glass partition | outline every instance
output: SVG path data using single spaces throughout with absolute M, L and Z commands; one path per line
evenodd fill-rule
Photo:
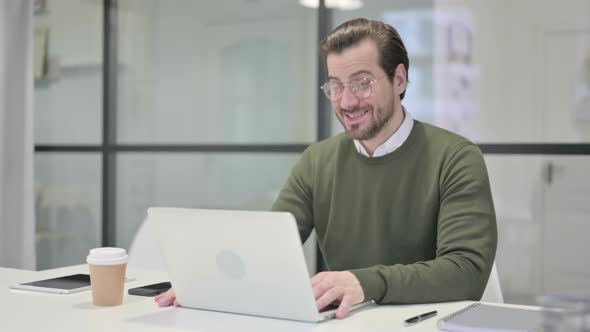
M 100 246 L 102 233 L 101 185 L 102 181 L 100 157 L 99 153 L 38 153 L 35 158 L 35 196 L 37 269 L 41 270 L 64 266 L 81 264 L 85 262 L 89 249 Z
M 485 158 L 488 167 L 497 216 L 499 240 L 496 261 L 506 303 L 535 304 L 539 295 L 560 291 L 590 290 L 590 269 L 585 263 L 590 246 L 584 236 L 590 232 L 590 225 L 587 221 L 590 210 L 587 203 L 590 199 L 590 179 L 585 175 L 590 166 L 590 156 L 527 156 L 489 155 Z
M 214 2 L 194 1 L 137 1 L 127 1 L 119 13 L 120 30 L 118 47 L 121 70 L 119 74 L 117 134 L 119 143 L 246 144 L 272 143 L 280 144 L 313 142 L 316 138 L 317 60 L 317 11 L 286 0 L 268 2 L 235 0 Z
M 118 157 L 117 212 L 116 242 L 118 246 L 128 247 L 137 229 L 146 216 L 147 208 L 153 206 L 167 206 L 191 208 L 221 208 L 255 210 L 269 210 L 288 176 L 295 161 L 299 158 L 299 154 L 279 153 L 195 153 L 188 154 L 167 153 L 121 153 Z
M 409 84 L 404 104 L 409 112 L 416 118 L 451 130 L 478 142 L 513 143 L 565 142 L 582 143 L 590 142 L 590 32 L 590 2 L 581 0 L 556 1 L 552 0 L 533 1 L 527 0 L 469 1 L 443 0 L 364 1 L 361 8 L 354 10 L 333 10 L 332 28 L 351 18 L 364 17 L 385 21 L 398 29 L 406 45 L 410 57 Z M 336 131 L 343 130 L 334 116 L 332 128 Z
M 46 1 L 43 10 L 36 12 L 34 17 L 35 33 L 34 43 L 35 63 L 35 88 L 34 92 L 35 140 L 36 144 L 99 144 L 102 138 L 102 82 L 103 60 L 102 56 L 103 32 L 103 9 L 102 2 L 95 1 L 61 0 L 59 1 Z

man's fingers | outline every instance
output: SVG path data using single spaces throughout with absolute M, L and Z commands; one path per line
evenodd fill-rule
M 169 291 L 166 291 L 166 292 L 159 294 L 154 297 L 154 298 L 157 302 L 158 300 L 166 297 L 169 295 Z
M 323 272 L 315 276 L 312 280 L 312 288 L 316 301 L 317 308 L 321 311 L 327 306 L 334 303 L 339 304 L 335 317 L 341 319 L 347 316 L 352 306 L 363 301 L 364 295 L 361 285 L 353 274 L 348 271 L 343 272 Z
M 314 297 L 316 300 L 321 297 L 324 293 L 332 287 L 334 286 L 327 282 L 320 282 L 313 285 L 312 284 L 312 289 L 314 296 Z
M 335 315 L 337 319 L 341 319 L 345 318 L 348 314 L 352 304 L 351 302 L 351 298 L 350 296 L 344 295 L 335 314 Z
M 154 300 L 157 302 L 161 302 L 166 300 L 169 296 L 169 294 L 167 293 L 164 293 L 160 294 L 154 297 Z
M 340 289 L 336 288 L 331 288 L 328 290 L 321 296 L 316 300 L 316 304 L 319 311 L 320 311 L 325 307 L 335 302 L 342 297 L 342 292 Z
M 164 307 L 169 306 L 175 303 L 176 299 L 176 297 L 174 292 L 172 289 L 168 291 L 159 295 L 154 298 L 160 307 Z
M 326 274 L 327 273 L 321 272 L 312 277 L 311 280 L 312 287 L 322 282 Z
M 162 297 L 156 300 L 156 301 L 159 306 L 162 307 L 170 306 L 173 303 L 174 299 L 172 298 L 166 297 Z

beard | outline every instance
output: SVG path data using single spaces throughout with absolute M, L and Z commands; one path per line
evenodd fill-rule
M 372 106 L 369 113 L 370 118 L 364 120 L 366 128 L 361 128 L 362 123 L 360 124 L 353 124 L 349 127 L 347 127 L 343 118 L 347 115 L 342 114 L 347 112 L 341 111 L 341 116 L 336 116 L 341 123 L 349 137 L 361 141 L 369 140 L 377 136 L 383 129 L 388 122 L 393 118 L 394 112 L 393 104 L 389 109 L 385 110 L 378 109 L 377 112 Z M 348 112 L 356 111 L 361 108 L 357 108 Z

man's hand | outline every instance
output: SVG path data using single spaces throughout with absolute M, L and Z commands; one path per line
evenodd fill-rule
M 163 293 L 158 295 L 154 298 L 160 307 L 164 307 L 171 306 L 171 305 L 178 306 L 174 290 L 172 288 L 167 291 Z
M 333 303 L 340 303 L 336 312 L 336 319 L 344 319 L 353 305 L 363 302 L 364 298 L 364 293 L 358 280 L 350 271 L 343 271 L 341 272 L 322 272 L 316 275 L 311 279 L 313 292 L 315 297 L 317 306 L 320 311 L 325 307 Z

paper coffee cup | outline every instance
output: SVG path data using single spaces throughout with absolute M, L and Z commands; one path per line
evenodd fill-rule
M 124 287 L 126 266 L 128 257 L 125 249 L 109 247 L 91 249 L 87 258 L 87 262 L 89 266 L 92 292 L 93 299 L 93 303 L 98 306 L 114 306 L 122 304 L 124 293 Z

